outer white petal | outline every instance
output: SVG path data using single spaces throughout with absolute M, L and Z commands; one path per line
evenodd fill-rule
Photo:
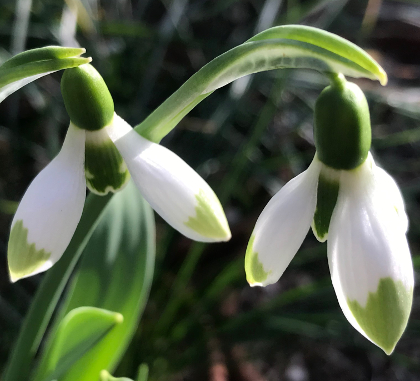
M 377 180 L 376 180 L 375 184 L 378 188 L 379 193 L 382 189 L 383 191 L 384 197 L 389 196 L 389 201 L 394 207 L 396 211 L 401 224 L 401 228 L 406 232 L 408 231 L 409 221 L 405 210 L 405 206 L 403 198 L 400 189 L 395 181 L 386 171 L 379 167 L 376 167 L 375 174 Z
M 311 225 L 316 206 L 316 196 L 318 179 L 322 163 L 315 157 L 311 165 L 307 170 L 290 181 L 270 200 L 258 219 L 247 248 L 245 267 L 247 279 L 251 286 L 264 286 L 277 282 L 301 245 Z
M 84 152 L 85 132 L 70 124 L 66 138 L 60 153 L 37 176 L 26 191 L 13 219 L 8 249 L 8 256 L 10 276 L 13 281 L 47 270 L 59 259 L 67 247 L 73 235 L 81 216 L 86 195 L 86 185 L 84 173 Z
M 152 142 L 142 137 L 129 126 L 123 119 L 115 114 L 113 123 L 106 127 L 108 134 L 120 152 L 135 183 L 144 197 L 150 204 L 154 210 L 172 226 L 186 236 L 194 240 L 206 242 L 225 241 L 230 239 L 231 235 L 224 212 L 217 197 L 207 183 L 189 166 L 179 157 L 171 151 L 160 145 Z
M 331 221 L 328 243 L 328 259 L 333 283 L 339 303 L 347 319 L 360 333 L 379 346 L 388 354 L 392 352 L 406 325 L 412 302 L 413 272 L 411 258 L 404 230 L 401 227 L 401 222 L 389 197 L 388 190 L 381 187 L 383 180 L 383 173 L 369 157 L 364 164 L 352 171 L 343 171 L 338 199 Z

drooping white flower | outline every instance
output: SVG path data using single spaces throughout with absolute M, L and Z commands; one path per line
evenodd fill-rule
M 60 258 L 70 241 L 80 219 L 85 198 L 86 186 L 94 193 L 102 195 L 122 189 L 131 176 L 144 197 L 159 214 L 172 226 L 186 236 L 197 241 L 212 242 L 229 240 L 231 235 L 223 209 L 217 197 L 207 183 L 187 164 L 171 151 L 142 137 L 114 112 L 112 99 L 103 80 L 92 66 L 84 65 L 79 68 L 66 71 L 62 81 L 62 92 L 71 120 L 69 131 L 62 149 L 58 155 L 34 180 L 24 195 L 12 224 L 8 253 L 10 274 L 12 281 L 44 271 L 50 267 Z M 66 88 L 63 92 L 63 81 Z
M 368 109 L 363 93 L 354 84 L 346 84 L 344 81 L 323 91 L 315 109 L 317 153 L 310 167 L 283 187 L 270 201 L 258 219 L 246 251 L 245 268 L 248 282 L 252 285 L 266 286 L 277 281 L 296 253 L 304 239 L 312 223 L 312 230 L 319 241 L 323 242 L 328 239 L 327 249 L 332 282 L 340 305 L 348 321 L 362 334 L 389 354 L 393 351 L 407 324 L 412 302 L 414 281 L 412 263 L 406 236 L 408 221 L 401 192 L 392 177 L 376 165 L 369 151 L 370 143 L 370 129 Z
M 402 201 L 401 194 L 394 181 L 384 170 L 376 166 L 370 154 L 368 159 L 356 169 L 338 171 L 336 178 L 338 185 L 338 198 L 332 214 L 328 235 L 328 257 L 332 279 L 339 303 L 349 322 L 361 333 L 390 355 L 406 326 L 411 307 L 414 282 L 411 258 L 406 236 L 407 218 Z M 280 277 L 298 250 L 308 231 L 315 213 L 320 174 L 327 169 L 315 156 L 310 168 L 289 182 L 274 196 L 260 215 L 253 232 L 246 253 L 245 266 L 248 282 L 252 285 L 265 286 L 276 282 Z

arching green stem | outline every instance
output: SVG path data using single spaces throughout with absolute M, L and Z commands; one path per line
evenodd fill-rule
M 217 89 L 228 84 L 241 77 L 258 72 L 282 68 L 300 68 L 317 70 L 328 75 L 332 73 L 340 73 L 352 77 L 363 77 L 380 81 L 384 85 L 387 80 L 385 72 L 366 52 L 348 41 L 330 33 L 309 27 L 295 26 L 287 26 L 268 29 L 246 42 L 217 57 L 202 68 L 188 80 L 171 96 L 148 117 L 141 123 L 135 127 L 140 134 L 151 141 L 158 142 L 172 130 L 177 124 L 191 109 Z

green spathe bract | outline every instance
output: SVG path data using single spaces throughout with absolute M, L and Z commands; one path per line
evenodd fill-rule
M 218 207 L 222 210 L 222 208 L 216 196 L 211 200 L 209 200 L 204 191 L 200 190 L 198 194 L 196 195 L 197 205 L 195 209 L 196 215 L 189 218 L 185 225 L 203 236 L 217 240 L 226 240 L 230 238 L 230 231 L 226 219 L 224 215 L 218 217 L 213 210 L 211 203 L 215 201 L 219 203 Z
M 356 84 L 347 82 L 343 76 L 337 77 L 333 84 L 323 90 L 316 102 L 314 116 L 315 120 L 314 125 L 314 134 L 318 157 L 325 164 L 335 169 L 340 169 L 349 170 L 355 168 L 361 164 L 366 160 L 371 144 L 371 133 L 369 109 L 366 99 L 362 91 Z
M 314 234 L 319 241 L 323 242 L 327 239 L 329 227 L 332 215 L 337 201 L 339 189 L 339 180 L 329 176 L 321 170 L 318 181 L 317 190 L 317 202 L 312 227 Z
M 47 47 L 29 50 L 15 56 L 3 63 L 0 67 L 0 102 L 11 94 L 27 84 L 43 76 L 58 70 L 75 67 L 90 62 L 91 58 L 78 57 L 86 51 L 82 48 L 71 48 L 52 46 Z
M 158 142 L 176 126 L 180 120 L 200 102 L 208 96 L 215 90 L 243 76 L 262 71 L 283 68 L 302 68 L 313 69 L 328 73 L 339 73 L 356 78 L 361 77 L 380 80 L 382 84 L 386 84 L 387 80 L 386 72 L 368 54 L 352 43 L 333 34 L 311 27 L 305 27 L 297 25 L 271 28 L 261 33 L 244 43 L 215 58 L 197 72 L 140 124 L 134 127 L 142 136 L 154 142 Z
M 28 235 L 28 229 L 24 227 L 22 220 L 18 220 L 13 226 L 10 235 L 8 247 L 8 261 L 11 280 L 14 281 L 31 274 L 39 268 L 50 258 L 51 254 L 43 249 L 36 248 L 35 243 L 29 243 L 27 239 Z
M 262 264 L 259 259 L 258 253 L 254 251 L 253 244 L 254 244 L 255 236 L 253 235 L 250 240 L 247 247 L 245 259 L 245 265 L 246 277 L 248 282 L 251 286 L 254 285 L 263 283 L 267 278 L 271 271 L 267 272 L 264 269 Z
M 127 167 L 123 159 L 118 150 L 106 133 L 107 132 L 103 131 L 86 132 L 85 155 L 85 166 L 86 182 L 89 189 L 93 192 L 99 195 L 103 195 L 109 192 L 115 192 L 122 189 L 127 183 L 130 177 Z
M 58 46 L 48 46 L 46 47 L 38 48 L 29 50 L 18 54 L 3 63 L 1 66 L 2 69 L 9 68 L 15 68 L 18 66 L 39 61 L 54 60 L 58 60 L 67 58 L 76 57 L 86 52 L 84 48 L 70 48 Z
M 413 289 L 407 290 L 402 281 L 396 281 L 389 277 L 380 279 L 376 293 L 370 292 L 367 301 L 366 306 L 362 307 L 356 300 L 347 300 L 349 308 L 357 322 L 366 334 L 371 340 L 385 351 L 388 355 L 392 353 L 398 341 L 405 330 L 410 312 L 412 303 Z
M 102 77 L 89 63 L 75 68 L 65 70 L 61 82 L 61 90 L 66 108 L 71 120 L 77 127 L 90 131 L 100 130 L 111 122 L 114 112 L 114 105 L 112 97 Z

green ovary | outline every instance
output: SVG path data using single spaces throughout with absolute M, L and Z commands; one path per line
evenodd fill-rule
M 200 190 L 196 198 L 198 204 L 195 209 L 196 215 L 195 217 L 189 217 L 189 218 L 185 225 L 201 235 L 210 238 L 217 240 L 228 240 L 231 236 L 228 224 L 224 215 L 217 216 L 212 207 L 212 203 L 218 202 L 217 209 L 223 210 L 215 195 L 215 200 L 209 200 L 206 194 L 203 190 Z
M 28 229 L 23 226 L 23 220 L 18 220 L 13 226 L 11 232 L 8 247 L 8 263 L 11 280 L 14 281 L 31 274 L 41 267 L 50 257 L 51 253 L 47 252 L 43 249 L 39 250 L 36 249 L 35 243 L 30 244 L 27 239 L 28 235 Z
M 245 269 L 247 281 L 251 285 L 262 283 L 267 279 L 268 275 L 270 275 L 271 271 L 267 272 L 264 269 L 262 264 L 259 259 L 258 253 L 253 250 L 253 244 L 256 236 L 252 235 L 247 247 L 245 259 Z
M 317 202 L 312 227 L 314 234 L 319 241 L 323 242 L 327 239 L 329 227 L 332 215 L 337 201 L 339 189 L 339 182 L 329 179 L 325 176 L 323 176 L 321 171 L 318 182 L 317 193 Z
M 122 189 L 126 184 L 130 178 L 130 175 L 123 159 L 113 142 L 109 138 L 98 142 L 94 141 L 85 143 L 85 170 L 87 185 L 92 192 L 99 195 L 104 195 L 110 192 L 115 192 Z M 101 134 L 102 131 L 98 132 L 92 132 L 89 134 Z
M 404 331 L 407 323 L 411 308 L 412 303 L 413 289 L 407 290 L 401 281 L 394 281 L 391 277 L 380 279 L 377 291 L 374 293 L 370 292 L 368 298 L 366 306 L 362 307 L 356 300 L 347 300 L 348 305 L 353 315 L 360 326 L 369 338 L 389 355 L 391 354 Z

